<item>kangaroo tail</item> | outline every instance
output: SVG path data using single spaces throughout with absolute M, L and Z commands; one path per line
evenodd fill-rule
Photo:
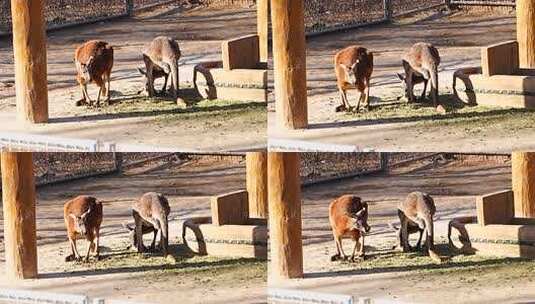
M 179 62 L 175 61 L 171 63 L 171 73 L 172 81 L 174 92 L 174 96 L 175 100 L 178 96 L 179 84 L 179 76 L 178 63 Z

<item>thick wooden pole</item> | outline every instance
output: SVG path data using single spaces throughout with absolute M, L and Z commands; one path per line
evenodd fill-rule
M 306 67 L 306 48 L 303 1 L 289 0 L 271 0 L 271 11 L 273 39 L 273 51 L 276 105 L 276 119 L 277 127 L 289 129 L 303 129 L 308 127 L 307 98 Z
M 19 279 L 28 279 L 37 277 L 36 215 L 35 212 L 35 188 L 33 170 L 32 153 L 23 153 L 1 152 L 2 195 L 4 226 L 5 251 L 6 267 L 6 273 L 10 278 Z
M 270 247 L 271 257 L 270 277 L 274 279 L 303 278 L 303 271 L 302 233 L 301 212 L 301 198 L 299 168 L 299 155 L 296 153 L 269 153 L 268 160 L 269 214 Z
M 520 68 L 533 69 L 535 68 L 535 0 L 516 0 L 517 28 L 517 38 L 519 45 L 519 56 Z
M 268 43 L 269 37 L 269 0 L 257 0 L 257 32 L 259 36 L 260 57 L 260 61 L 264 63 L 268 63 L 268 58 L 269 48 Z
M 515 217 L 524 218 L 535 218 L 535 152 L 513 152 L 512 157 L 512 180 L 514 196 L 514 205 Z
M 268 198 L 267 175 L 267 152 L 248 152 L 246 156 L 246 182 L 249 200 L 249 216 L 252 218 L 261 218 L 266 219 L 268 216 Z
M 48 122 L 47 68 L 45 23 L 43 13 L 43 0 L 11 0 L 11 4 L 13 31 L 13 44 L 15 63 L 16 95 L 17 105 L 17 115 L 19 120 L 35 123 L 43 123 Z

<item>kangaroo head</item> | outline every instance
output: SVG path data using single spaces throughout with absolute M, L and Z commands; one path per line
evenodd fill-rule
M 356 85 L 357 83 L 357 68 L 360 61 L 358 59 L 357 61 L 352 64 L 353 65 L 340 64 L 341 68 L 342 67 L 345 74 L 345 78 L 347 82 L 353 85 Z
M 92 55 L 85 64 L 77 60 L 75 60 L 75 64 L 78 72 L 81 79 L 87 82 L 91 81 L 91 73 L 92 65 L 94 61 L 94 57 Z
M 87 228 L 89 225 L 89 216 L 88 216 L 91 212 L 92 211 L 91 204 L 86 212 L 85 212 L 79 216 L 72 213 L 68 215 L 73 219 L 75 231 L 80 234 L 82 235 L 86 235 L 88 230 Z
M 365 202 L 362 203 L 362 208 L 354 214 L 355 224 L 354 222 L 353 228 L 359 230 L 363 233 L 368 233 L 371 229 L 367 222 L 368 218 L 368 204 Z

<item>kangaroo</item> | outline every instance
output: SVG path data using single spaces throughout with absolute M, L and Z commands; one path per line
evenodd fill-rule
M 133 247 L 137 249 L 137 242 L 135 226 L 125 223 L 121 225 L 130 232 L 130 245 L 126 248 L 129 249 Z M 156 244 L 157 234 L 158 230 L 154 229 L 154 227 L 150 226 L 142 226 L 142 233 L 143 235 L 151 233 L 153 233 L 153 237 L 150 248 L 150 251 L 154 251 L 156 248 Z
M 90 252 L 93 251 L 98 260 L 99 256 L 99 247 L 100 227 L 103 218 L 102 203 L 97 201 L 96 198 L 88 196 L 79 196 L 65 203 L 64 208 L 64 219 L 67 231 L 69 242 L 73 253 L 64 259 L 68 262 L 74 260 L 81 260 L 81 257 L 77 249 L 76 243 L 76 239 L 80 237 L 86 238 L 90 243 L 86 256 L 84 260 L 89 261 Z
M 151 228 L 160 232 L 160 244 L 164 256 L 167 256 L 168 250 L 168 216 L 170 212 L 170 209 L 168 201 L 166 197 L 159 193 L 150 192 L 145 194 L 138 200 L 133 203 L 132 208 L 133 215 L 135 222 L 135 235 L 136 239 L 135 243 L 137 247 L 138 252 L 143 253 L 146 249 L 143 244 L 143 230 L 148 231 L 147 227 Z
M 408 236 L 415 233 L 419 233 L 419 237 L 415 247 L 410 246 L 410 244 L 408 244 L 408 250 L 411 251 L 417 250 L 421 250 L 421 243 L 424 231 L 424 229 L 420 229 L 420 228 L 416 223 L 412 222 L 408 222 L 407 225 L 407 230 Z M 400 227 L 396 227 L 393 223 L 388 223 L 388 226 L 392 229 L 396 231 L 397 237 L 398 242 L 397 245 L 393 247 L 393 249 L 400 248 L 402 248 L 402 240 L 401 231 Z M 404 216 L 400 210 L 398 210 L 398 215 L 400 218 Z
M 433 198 L 428 194 L 420 192 L 413 192 L 408 195 L 406 199 L 398 204 L 398 215 L 400 219 L 401 225 L 399 236 L 399 241 L 404 252 L 408 252 L 410 249 L 408 240 L 409 230 L 415 231 L 415 227 L 409 228 L 409 226 L 416 226 L 421 230 L 425 231 L 426 235 L 426 246 L 430 257 L 436 262 L 441 262 L 441 258 L 434 250 L 434 228 L 433 217 L 436 211 L 436 209 Z
M 414 74 L 413 75 L 412 83 L 414 87 L 414 85 L 422 83 L 424 84 L 424 87 L 421 95 L 420 100 L 424 100 L 426 96 L 426 93 L 429 80 L 425 79 L 423 76 Z M 397 76 L 405 87 L 405 97 L 407 97 L 408 99 L 409 93 L 406 85 L 406 75 L 404 74 L 396 73 Z M 402 98 L 403 97 L 398 97 L 398 100 Z
M 162 88 L 160 92 L 160 95 L 165 95 L 167 89 L 167 85 L 169 74 L 164 71 L 164 70 L 157 66 L 154 66 L 152 78 L 155 80 L 160 78 L 164 78 L 164 83 Z M 142 75 L 144 76 L 144 89 L 138 91 L 138 94 L 140 94 L 144 91 L 148 91 L 148 78 L 146 72 L 143 68 L 138 68 L 138 72 Z M 157 96 L 159 94 L 155 92 Z
M 414 80 L 418 81 L 419 77 L 425 79 L 425 85 L 429 79 L 431 82 L 431 91 L 433 103 L 436 108 L 438 105 L 438 67 L 440 64 L 440 56 L 438 50 L 432 45 L 428 43 L 415 43 L 402 58 L 402 62 L 405 73 L 404 82 L 405 86 L 406 96 L 410 102 L 415 102 L 414 93 Z
M 336 108 L 337 112 L 345 110 L 350 112 L 350 106 L 347 97 L 347 90 L 354 89 L 358 90 L 360 94 L 355 111 L 358 112 L 360 107 L 360 103 L 363 102 L 366 109 L 369 109 L 370 80 L 373 70 L 373 53 L 370 52 L 365 48 L 357 46 L 350 46 L 336 53 L 334 59 L 335 71 L 337 79 L 337 84 L 342 104 Z
M 77 106 L 85 103 L 92 107 L 93 103 L 87 91 L 87 86 L 90 82 L 94 82 L 99 88 L 96 104 L 98 108 L 100 105 L 100 99 L 101 95 L 106 96 L 106 102 L 109 103 L 110 99 L 110 86 L 111 72 L 113 67 L 114 53 L 113 49 L 107 42 L 95 40 L 92 40 L 85 43 L 76 49 L 74 58 L 77 74 L 76 79 L 80 86 L 82 94 L 82 99 L 77 102 Z
M 332 262 L 340 258 L 344 260 L 348 258 L 347 257 L 343 250 L 342 241 L 342 237 L 350 237 L 356 242 L 350 260 L 355 261 L 356 248 L 359 247 L 359 257 L 365 258 L 364 241 L 364 235 L 370 231 L 370 227 L 367 222 L 368 216 L 368 207 L 367 203 L 361 201 L 361 198 L 351 195 L 344 195 L 330 203 L 329 208 L 329 219 L 335 242 L 336 250 L 336 254 L 330 258 Z
M 174 40 L 168 37 L 163 36 L 159 36 L 147 45 L 146 45 L 142 51 L 143 59 L 145 64 L 146 70 L 144 74 L 146 78 L 145 81 L 145 87 L 149 97 L 155 96 L 154 83 L 155 76 L 162 75 L 171 75 L 171 82 L 173 89 L 173 96 L 176 100 L 178 96 L 179 80 L 178 61 L 181 56 L 181 52 L 178 43 Z

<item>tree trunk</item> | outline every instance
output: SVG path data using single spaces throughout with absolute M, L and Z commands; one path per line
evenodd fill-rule
M 514 196 L 514 205 L 515 217 L 522 218 L 535 218 L 535 152 L 514 152 L 512 155 L 512 180 Z
M 246 156 L 246 180 L 249 204 L 249 216 L 252 218 L 261 218 L 266 219 L 268 216 L 268 202 L 267 175 L 267 152 L 249 152 Z
M 12 21 L 13 29 L 13 47 L 15 63 L 16 96 L 17 106 L 17 116 L 19 120 L 35 123 L 44 123 L 48 121 L 47 67 L 45 23 L 43 13 L 43 0 L 37 0 L 29 1 L 25 0 L 11 0 Z
M 535 69 L 535 0 L 516 0 L 517 28 L 517 38 L 519 45 L 519 56 L 520 68 L 531 69 Z
M 269 50 L 268 42 L 269 30 L 269 0 L 257 0 L 257 32 L 259 37 L 260 59 L 261 62 L 266 63 L 268 62 Z
M 299 155 L 296 153 L 269 153 L 268 160 L 269 206 L 269 220 L 270 242 L 271 259 L 270 276 L 274 279 L 303 278 L 303 264 L 301 214 L 301 198 L 299 168 Z
M 31 153 L 23 153 L 1 152 L 1 159 L 2 191 L 2 197 L 4 217 L 4 227 L 6 272 L 9 277 L 16 279 L 28 279 L 37 277 L 36 217 L 35 210 L 35 190 L 32 155 Z
M 290 129 L 303 129 L 308 127 L 307 100 L 306 67 L 306 48 L 304 18 L 303 1 L 283 0 L 272 0 L 271 4 L 273 36 L 273 50 L 276 108 L 276 122 L 278 127 Z

